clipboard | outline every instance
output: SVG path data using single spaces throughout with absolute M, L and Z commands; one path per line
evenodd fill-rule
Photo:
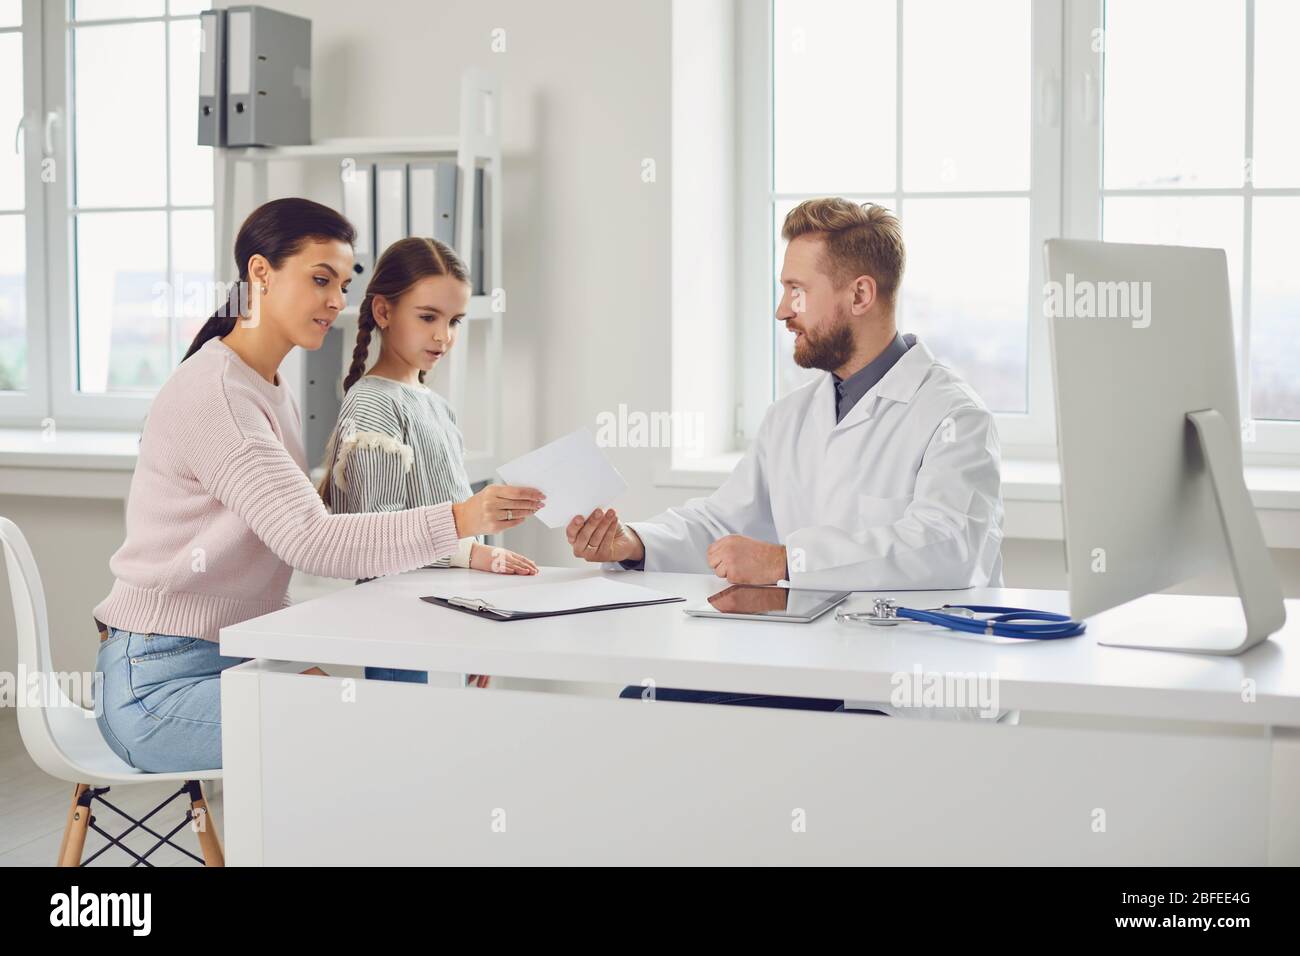
M 440 595 L 421 596 L 422 601 L 489 620 L 519 620 L 681 602 L 686 599 L 638 585 L 596 577 L 568 581 L 548 582 L 495 589 L 488 594 L 468 592 L 460 596 L 444 592 Z
M 527 611 L 515 611 L 499 608 L 481 599 L 452 598 L 446 599 L 433 596 L 422 596 L 420 600 L 443 607 L 470 614 L 485 620 L 504 621 L 520 620 L 560 616 L 625 608 L 684 602 L 686 598 L 672 597 L 641 601 L 613 603 L 560 610 L 535 612 Z

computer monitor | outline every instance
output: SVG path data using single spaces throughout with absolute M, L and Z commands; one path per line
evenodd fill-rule
M 1222 655 L 1238 654 L 1280 629 L 1286 618 L 1281 589 L 1244 481 L 1227 262 L 1222 249 L 1124 244 L 1056 239 L 1045 242 L 1047 284 L 1043 294 L 1052 350 L 1071 613 L 1085 618 L 1126 602 L 1142 602 L 1117 619 L 1130 623 L 1122 631 L 1108 626 L 1105 644 Z M 1244 613 L 1200 621 L 1194 633 L 1160 627 L 1170 596 L 1155 593 L 1225 564 L 1231 565 Z

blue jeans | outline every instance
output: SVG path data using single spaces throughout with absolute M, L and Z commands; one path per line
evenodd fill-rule
M 405 682 L 428 684 L 428 672 L 392 668 L 372 667 L 366 666 L 364 672 L 365 679 Z
M 663 701 L 701 703 L 839 712 L 845 710 L 843 701 L 830 699 L 743 694 L 738 693 L 688 690 L 672 688 L 654 688 L 652 700 Z M 642 697 L 648 688 L 634 685 L 625 687 L 619 696 L 625 699 L 637 699 Z M 881 711 L 863 709 L 849 712 L 883 715 Z
M 144 771 L 163 772 L 210 769 L 222 767 L 219 672 L 247 659 L 220 655 L 218 643 L 192 637 L 131 632 L 109 626 L 107 639 L 100 642 L 96 669 L 103 674 L 103 707 L 97 723 L 109 747 L 125 762 Z

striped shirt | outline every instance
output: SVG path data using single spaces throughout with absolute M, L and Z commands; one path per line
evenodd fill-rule
M 332 512 L 353 514 L 404 510 L 418 506 L 462 501 L 473 495 L 465 468 L 463 437 L 450 406 L 444 398 L 423 385 L 411 385 L 376 375 L 364 375 L 348 390 L 341 405 L 336 431 L 327 462 L 329 486 L 328 499 Z M 457 552 L 442 558 L 427 567 L 468 567 L 473 538 L 461 539 Z

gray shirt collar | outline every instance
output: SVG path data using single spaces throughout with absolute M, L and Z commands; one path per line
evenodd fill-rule
M 836 418 L 837 424 L 870 389 L 874 387 L 915 342 L 915 336 L 910 334 L 905 336 L 896 333 L 894 338 L 876 358 L 846 379 L 841 379 L 832 372 L 836 401 Z

